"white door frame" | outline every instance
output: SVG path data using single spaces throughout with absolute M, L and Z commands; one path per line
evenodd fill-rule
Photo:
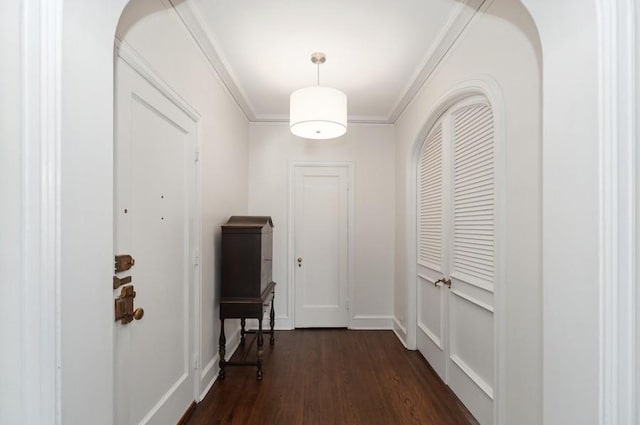
M 506 233 L 506 128 L 503 96 L 498 83 L 488 75 L 483 75 L 458 84 L 433 103 L 433 107 L 424 114 L 427 118 L 407 157 L 407 179 L 405 187 L 407 188 L 406 257 L 406 281 L 407 331 L 406 346 L 410 349 L 416 349 L 417 341 L 417 314 L 418 308 L 417 283 L 417 168 L 420 152 L 424 141 L 436 122 L 447 110 L 458 102 L 470 96 L 480 95 L 486 98 L 492 109 L 494 117 L 495 181 L 496 194 L 495 203 L 495 249 L 494 318 L 494 423 L 498 425 L 504 423 L 506 404 L 506 363 L 506 324 L 503 317 L 506 311 L 506 292 L 504 287 L 506 271 L 505 251 Z
M 194 157 L 195 163 L 195 176 L 194 199 L 190 200 L 193 210 L 194 221 L 193 226 L 193 233 L 194 237 L 191 243 L 191 261 L 194 268 L 193 277 L 193 291 L 194 295 L 192 316 L 194 328 L 189 331 L 193 333 L 193 344 L 189 357 L 192 361 L 191 367 L 195 368 L 194 390 L 194 401 L 200 401 L 202 382 L 202 344 L 201 340 L 202 318 L 202 268 L 200 264 L 200 252 L 202 252 L 202 215 L 201 170 L 199 155 L 201 142 L 200 131 L 200 124 L 201 114 L 189 104 L 163 80 L 155 72 L 141 56 L 128 44 L 117 38 L 115 45 L 117 57 L 127 63 L 130 67 L 191 119 L 195 124 L 196 128 Z M 113 416 L 117 418 L 115 410 Z M 114 402 L 114 409 L 117 407 Z
M 600 342 L 599 424 L 634 425 L 640 423 L 640 369 L 637 362 L 640 357 L 640 328 L 637 321 L 640 317 L 637 265 L 638 246 L 638 167 L 640 163 L 637 146 L 637 137 L 640 132 L 640 79 L 637 74 L 640 66 L 640 8 L 633 0 L 622 0 L 598 3 L 600 67 L 600 91 L 601 107 L 599 145 L 600 184 L 599 214 L 600 276 L 598 276 L 600 293 Z
M 295 328 L 295 283 L 294 221 L 295 213 L 294 209 L 295 181 L 295 172 L 297 168 L 306 167 L 342 167 L 347 169 L 348 188 L 348 217 L 347 232 L 348 244 L 347 253 L 348 257 L 347 262 L 347 289 L 348 299 L 347 303 L 348 309 L 348 328 L 353 328 L 354 282 L 354 254 L 355 250 L 354 231 L 354 161 L 323 161 L 319 162 L 309 161 L 289 161 L 289 178 L 288 209 L 287 228 L 288 234 L 287 267 L 288 275 L 287 279 L 288 283 L 288 306 L 290 325 L 291 329 Z

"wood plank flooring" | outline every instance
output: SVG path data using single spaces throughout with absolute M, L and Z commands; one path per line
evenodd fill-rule
M 207 397 L 197 407 L 185 425 L 241 424 L 320 425 L 342 424 L 355 425 L 465 425 L 477 423 L 429 366 L 419 353 L 406 350 L 391 331 L 314 330 L 277 331 L 275 346 L 269 346 L 265 337 L 264 376 L 261 382 L 256 380 L 256 369 L 252 367 L 228 367 L 225 381 L 216 382 Z M 255 356 L 255 343 L 250 335 L 246 345 L 238 349 L 234 355 L 234 360 Z

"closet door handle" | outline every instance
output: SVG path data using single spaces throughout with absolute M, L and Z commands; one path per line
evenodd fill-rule
M 441 285 L 437 285 L 440 283 L 449 287 L 450 288 L 452 283 L 451 280 L 452 279 L 447 279 L 443 277 L 439 279 L 434 282 L 434 286 L 439 287 L 443 286 Z

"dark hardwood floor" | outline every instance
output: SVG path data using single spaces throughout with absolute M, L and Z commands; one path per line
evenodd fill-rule
M 257 381 L 255 367 L 228 367 L 225 381 L 216 382 L 207 397 L 197 407 L 185 425 L 237 424 L 324 425 L 338 424 L 383 425 L 465 425 L 477 423 L 433 371 L 419 353 L 406 350 L 391 331 L 356 331 L 332 330 L 301 330 L 276 332 L 275 346 L 269 346 L 265 337 L 264 376 L 262 381 Z M 255 355 L 255 343 L 251 335 L 244 348 L 240 347 L 234 355 L 234 359 Z

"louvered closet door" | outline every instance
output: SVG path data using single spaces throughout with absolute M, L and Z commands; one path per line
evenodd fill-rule
M 494 346 L 493 295 L 495 259 L 495 173 L 493 116 L 490 108 L 481 97 L 473 97 L 456 104 L 443 115 L 426 140 L 419 159 L 417 204 L 418 212 L 418 348 L 438 373 L 482 425 L 493 424 Z M 447 280 L 445 284 L 437 283 L 440 278 Z
M 493 299 L 495 248 L 495 183 L 493 115 L 489 106 L 481 102 L 453 109 L 451 116 L 452 130 L 452 169 L 451 204 L 452 231 L 448 260 L 452 284 L 448 297 L 449 332 L 448 384 L 482 425 L 493 424 L 494 348 Z
M 417 200 L 418 247 L 417 282 L 418 307 L 417 316 L 417 340 L 418 348 L 442 379 L 446 381 L 446 358 L 445 351 L 447 338 L 445 324 L 446 320 L 446 302 L 445 293 L 434 283 L 445 274 L 444 262 L 445 252 L 444 242 L 445 204 L 443 194 L 444 175 L 443 170 L 445 164 L 443 160 L 443 122 L 438 121 L 425 141 L 419 159 L 418 169 Z

